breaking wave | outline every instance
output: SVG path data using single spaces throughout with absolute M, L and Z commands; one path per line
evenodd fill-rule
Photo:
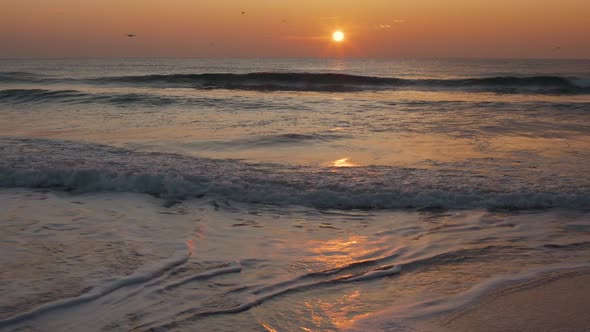
M 222 73 L 180 74 L 156 75 L 118 76 L 72 79 L 74 78 L 54 78 L 42 76 L 26 72 L 0 73 L 0 82 L 16 83 L 21 82 L 38 83 L 73 82 L 89 84 L 146 86 L 153 87 L 178 87 L 200 89 L 219 89 L 265 91 L 307 91 L 330 92 L 349 92 L 371 90 L 394 90 L 398 89 L 415 90 L 455 90 L 477 92 L 512 93 L 571 94 L 585 94 L 590 93 L 589 78 L 552 76 L 532 76 L 528 77 L 508 76 L 449 79 L 406 79 L 402 78 L 366 76 L 332 73 L 295 73 L 261 72 L 242 74 Z
M 539 209 L 556 208 L 587 209 L 590 204 L 590 192 L 585 180 L 562 177 L 544 178 L 542 174 L 525 178 L 491 174 L 484 176 L 477 172 L 374 166 L 343 168 L 302 166 L 287 166 L 271 164 L 249 164 L 241 161 L 200 158 L 165 153 L 141 152 L 94 144 L 33 139 L 1 139 L 0 152 L 4 157 L 0 161 L 0 187 L 53 188 L 79 193 L 106 191 L 144 193 L 172 200 L 207 197 L 227 201 L 281 205 L 297 205 L 321 208 L 356 209 L 453 209 L 476 208 L 501 209 Z
M 162 75 L 128 76 L 101 78 L 95 79 L 96 82 L 107 83 L 125 83 L 132 84 L 164 86 L 170 85 L 188 87 L 199 89 L 224 89 L 270 91 L 307 91 L 340 92 L 371 90 L 412 89 L 426 90 L 435 89 L 450 89 L 504 93 L 590 93 L 590 85 L 583 85 L 583 80 L 554 76 L 512 77 L 513 76 L 500 77 L 453 79 L 409 79 L 328 73 L 260 73 L 238 74 L 213 74 L 184 74 Z

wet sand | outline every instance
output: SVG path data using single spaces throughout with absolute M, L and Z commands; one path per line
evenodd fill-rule
M 451 331 L 590 331 L 590 270 L 584 270 L 548 276 L 523 283 L 519 283 L 497 291 L 485 297 L 483 301 L 460 312 L 436 319 L 432 323 L 441 328 L 432 328 L 432 331 L 446 330 Z

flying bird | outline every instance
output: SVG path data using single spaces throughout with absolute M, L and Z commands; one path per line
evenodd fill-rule
M 240 12 L 242 13 L 243 16 L 245 13 L 245 11 Z
M 127 34 L 127 37 L 133 38 L 131 37 L 136 37 L 136 35 L 134 34 Z

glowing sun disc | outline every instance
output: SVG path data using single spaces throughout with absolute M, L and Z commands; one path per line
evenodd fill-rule
M 339 30 L 335 31 L 334 31 L 332 35 L 332 40 L 336 42 L 342 42 L 344 40 L 345 36 L 343 32 Z

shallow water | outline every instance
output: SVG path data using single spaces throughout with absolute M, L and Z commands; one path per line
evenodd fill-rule
M 590 162 L 590 102 L 588 61 L 430 60 L 167 60 L 92 60 L 0 61 L 0 178 L 1 276 L 0 329 L 136 331 L 150 330 L 271 331 L 363 330 L 378 312 L 387 323 L 377 329 L 414 330 L 409 321 L 426 313 L 450 311 L 503 281 L 548 271 L 586 266 L 590 247 Z
M 349 329 L 367 314 L 460 294 L 490 279 L 534 270 L 585 265 L 590 251 L 588 213 L 566 211 L 536 212 L 488 212 L 484 210 L 417 212 L 321 210 L 295 207 L 286 208 L 205 200 L 190 200 L 165 208 L 160 200 L 134 194 L 94 194 L 76 195 L 19 189 L 6 189 L 1 192 L 3 229 L 2 242 L 11 244 L 3 252 L 3 327 L 27 326 L 41 330 L 83 329 L 88 330 L 146 330 L 159 328 L 188 331 L 202 329 L 223 331 L 228 329 L 259 330 L 264 326 L 280 331 L 301 329 L 320 330 Z M 37 307 L 48 302 L 50 307 Z

